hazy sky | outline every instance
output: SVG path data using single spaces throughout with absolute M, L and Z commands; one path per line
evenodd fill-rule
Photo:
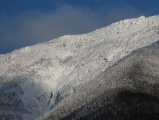
M 47 41 L 67 34 L 80 34 L 89 32 L 94 30 L 98 28 L 104 27 L 114 22 L 125 19 L 129 18 L 138 17 L 142 15 L 146 16 L 159 15 L 159 0 L 0 0 L 0 54 L 7 53 L 25 46 Z

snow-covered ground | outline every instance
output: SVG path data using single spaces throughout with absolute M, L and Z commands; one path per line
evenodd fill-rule
M 86 83 L 90 81 L 99 75 L 106 69 L 129 54 L 133 51 L 137 49 L 151 44 L 159 40 L 159 16 L 155 16 L 146 18 L 142 16 L 142 17 L 120 21 L 103 28 L 94 31 L 87 34 L 77 35 L 69 35 L 61 37 L 57 39 L 52 40 L 48 42 L 42 43 L 36 45 L 23 48 L 16 50 L 11 53 L 4 55 L 0 55 L 0 70 L 1 68 L 0 77 L 0 97 L 0 116 L 4 117 L 8 116 L 13 119 L 21 119 L 28 120 L 33 119 L 54 108 L 59 101 L 65 97 L 73 93 L 79 89 L 81 85 Z

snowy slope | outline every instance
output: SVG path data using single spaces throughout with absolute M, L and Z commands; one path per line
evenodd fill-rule
M 80 85 L 84 84 L 90 81 L 101 73 L 106 69 L 133 51 L 137 49 L 151 44 L 159 40 L 159 16 L 155 16 L 146 18 L 142 16 L 138 18 L 121 21 L 110 25 L 101 29 L 91 32 L 87 34 L 79 35 L 69 35 L 58 38 L 45 43 L 38 44 L 33 46 L 26 47 L 19 50 L 13 51 L 12 53 L 4 55 L 0 55 L 0 81 L 1 79 L 0 88 L 1 96 L 5 96 L 0 98 L 0 116 L 4 117 L 9 116 L 13 119 L 23 119 L 28 120 L 33 119 L 41 115 L 45 112 L 55 107 L 58 102 L 65 97 L 71 94 L 80 89 Z M 5 98 L 6 100 L 11 102 L 3 102 Z M 8 99 L 11 95 L 12 100 Z M 13 109 L 9 109 L 11 105 Z M 21 103 L 16 105 L 15 103 Z
M 159 41 L 149 46 L 136 50 L 130 54 L 119 61 L 90 82 L 85 84 L 80 87 L 82 88 L 75 92 L 71 95 L 65 98 L 53 109 L 45 114 L 40 120 L 158 120 L 159 118 L 159 61 Z

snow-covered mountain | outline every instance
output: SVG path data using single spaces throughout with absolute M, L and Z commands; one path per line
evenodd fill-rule
M 69 98 L 70 95 L 72 95 L 78 91 L 81 91 L 82 87 L 90 83 L 94 83 L 95 78 L 101 74 L 123 58 L 130 54 L 133 51 L 138 49 L 149 45 L 159 40 L 159 16 L 155 16 L 146 18 L 142 16 L 142 17 L 120 21 L 103 28 L 94 31 L 87 34 L 77 35 L 69 35 L 65 36 L 43 43 L 32 46 L 26 47 L 19 50 L 16 50 L 11 53 L 3 55 L 0 55 L 0 70 L 1 68 L 0 77 L 0 97 L 0 118 L 7 118 L 19 120 L 31 120 L 36 118 L 44 114 L 44 113 L 58 108 L 59 102 Z
M 41 116 L 41 120 L 158 120 L 159 118 L 159 41 L 151 45 L 137 50 L 133 52 L 129 55 L 125 57 L 121 60 L 105 71 L 97 77 L 88 83 L 84 84 L 80 89 L 69 96 L 61 100 L 59 104 L 53 109 L 42 117 Z

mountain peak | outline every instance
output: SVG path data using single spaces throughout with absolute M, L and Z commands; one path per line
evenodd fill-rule
M 138 49 L 149 45 L 159 40 L 159 33 L 158 35 L 159 27 L 159 16 L 154 16 L 146 18 L 143 16 L 137 18 L 120 21 L 112 24 L 108 26 L 94 31 L 86 34 L 78 35 L 69 35 L 65 36 L 52 40 L 48 42 L 42 43 L 36 45 L 25 47 L 8 54 L 0 56 L 0 70 L 1 68 L 0 76 L 1 80 L 0 89 L 1 93 L 6 94 L 10 97 L 13 93 L 16 96 L 11 96 L 15 100 L 10 101 L 12 105 L 13 109 L 11 110 L 7 110 L 8 103 L 4 103 L 4 107 L 0 107 L 0 115 L 4 115 L 3 111 L 6 111 L 5 115 L 18 116 L 26 120 L 33 119 L 52 109 L 57 105 L 59 101 L 72 94 L 79 89 L 85 84 L 90 82 L 104 71 L 129 54 L 133 51 Z M 15 107 L 14 102 L 17 102 L 20 101 L 19 108 L 23 108 L 23 112 Z

